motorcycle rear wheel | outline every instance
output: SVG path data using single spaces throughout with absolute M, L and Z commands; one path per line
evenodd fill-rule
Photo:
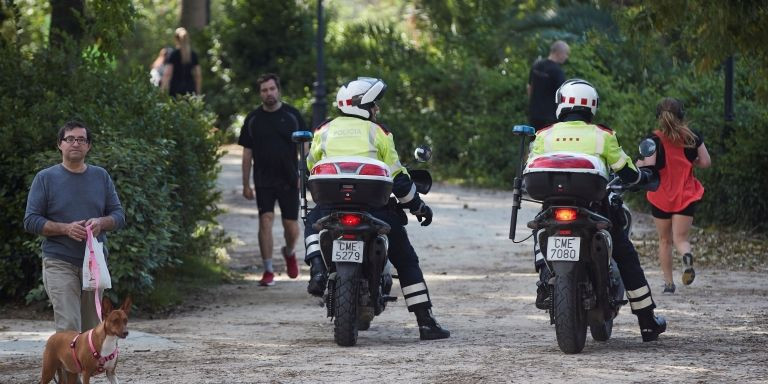
M 334 338 L 336 343 L 340 346 L 355 346 L 358 334 L 358 325 L 357 320 L 358 316 L 358 304 L 360 268 L 359 264 L 339 263 L 335 265 L 337 269 L 334 294 Z
M 586 340 L 586 335 L 587 321 L 579 286 L 579 268 L 572 268 L 557 274 L 553 292 L 554 304 L 554 315 L 556 335 L 559 348 L 566 354 L 574 354 L 579 353 L 583 350 Z

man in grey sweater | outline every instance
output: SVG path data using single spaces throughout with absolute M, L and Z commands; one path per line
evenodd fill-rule
M 59 129 L 57 146 L 62 154 L 62 162 L 41 171 L 35 176 L 29 192 L 24 220 L 25 230 L 45 237 L 42 243 L 43 259 L 43 282 L 54 311 L 55 331 L 72 330 L 82 332 L 98 325 L 94 294 L 82 290 L 82 267 L 86 244 L 86 226 L 91 225 L 94 236 L 104 244 L 104 255 L 108 255 L 105 232 L 123 227 L 125 223 L 124 213 L 113 182 L 106 170 L 97 166 L 86 164 L 85 159 L 92 143 L 92 135 L 84 123 L 70 120 Z

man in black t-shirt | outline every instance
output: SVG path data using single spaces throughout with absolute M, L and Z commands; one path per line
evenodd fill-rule
M 273 242 L 272 232 L 275 201 L 279 204 L 286 243 L 281 249 L 286 262 L 287 275 L 295 279 L 298 275 L 298 266 L 294 250 L 299 234 L 298 216 L 299 202 L 298 179 L 298 158 L 296 145 L 292 141 L 292 133 L 296 131 L 307 131 L 306 124 L 297 109 L 281 101 L 279 76 L 272 74 L 265 74 L 258 79 L 262 105 L 247 115 L 237 143 L 243 147 L 242 170 L 243 196 L 249 200 L 256 199 L 259 213 L 259 224 L 258 239 L 264 270 L 260 285 L 265 286 L 274 285 L 274 272 L 272 264 Z M 250 179 L 252 166 L 255 189 L 251 188 Z
M 534 127 L 537 131 L 556 122 L 557 118 L 555 114 L 557 104 L 555 100 L 555 95 L 558 88 L 562 85 L 565 80 L 564 72 L 562 71 L 561 66 L 568 58 L 570 53 L 570 49 L 566 42 L 558 40 L 551 45 L 549 55 L 547 59 L 537 60 L 533 65 L 530 71 L 527 89 L 529 100 L 528 116 L 530 125 Z

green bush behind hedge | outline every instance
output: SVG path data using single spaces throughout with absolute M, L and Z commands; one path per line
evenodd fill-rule
M 145 74 L 120 75 L 108 58 L 93 50 L 81 56 L 75 66 L 67 53 L 47 51 L 24 61 L 13 48 L 2 48 L 0 54 L 0 137 L 0 298 L 20 299 L 30 291 L 29 299 L 40 298 L 40 239 L 23 231 L 23 219 L 29 185 L 38 171 L 62 160 L 55 143 L 58 126 L 70 119 L 78 119 L 86 123 L 93 132 L 94 140 L 86 162 L 104 167 L 113 178 L 126 215 L 126 228 L 109 234 L 110 266 L 116 294 L 150 294 L 159 273 L 177 268 L 184 258 L 212 259 L 221 239 L 210 228 L 219 212 L 215 184 L 218 167 L 219 136 L 212 131 L 213 116 L 204 110 L 203 103 L 195 98 L 174 102 L 147 83 Z

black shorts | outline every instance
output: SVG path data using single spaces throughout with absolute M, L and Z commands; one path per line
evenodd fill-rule
M 682 210 L 677 212 L 666 212 L 651 204 L 652 216 L 659 219 L 670 219 L 674 215 L 680 215 L 693 217 L 697 206 L 700 201 L 694 201 Z
M 280 208 L 282 219 L 287 220 L 297 220 L 299 208 L 299 192 L 297 188 L 287 186 L 285 187 L 272 187 L 266 188 L 258 187 L 255 189 L 256 199 L 259 215 L 274 212 L 275 202 L 277 201 Z

